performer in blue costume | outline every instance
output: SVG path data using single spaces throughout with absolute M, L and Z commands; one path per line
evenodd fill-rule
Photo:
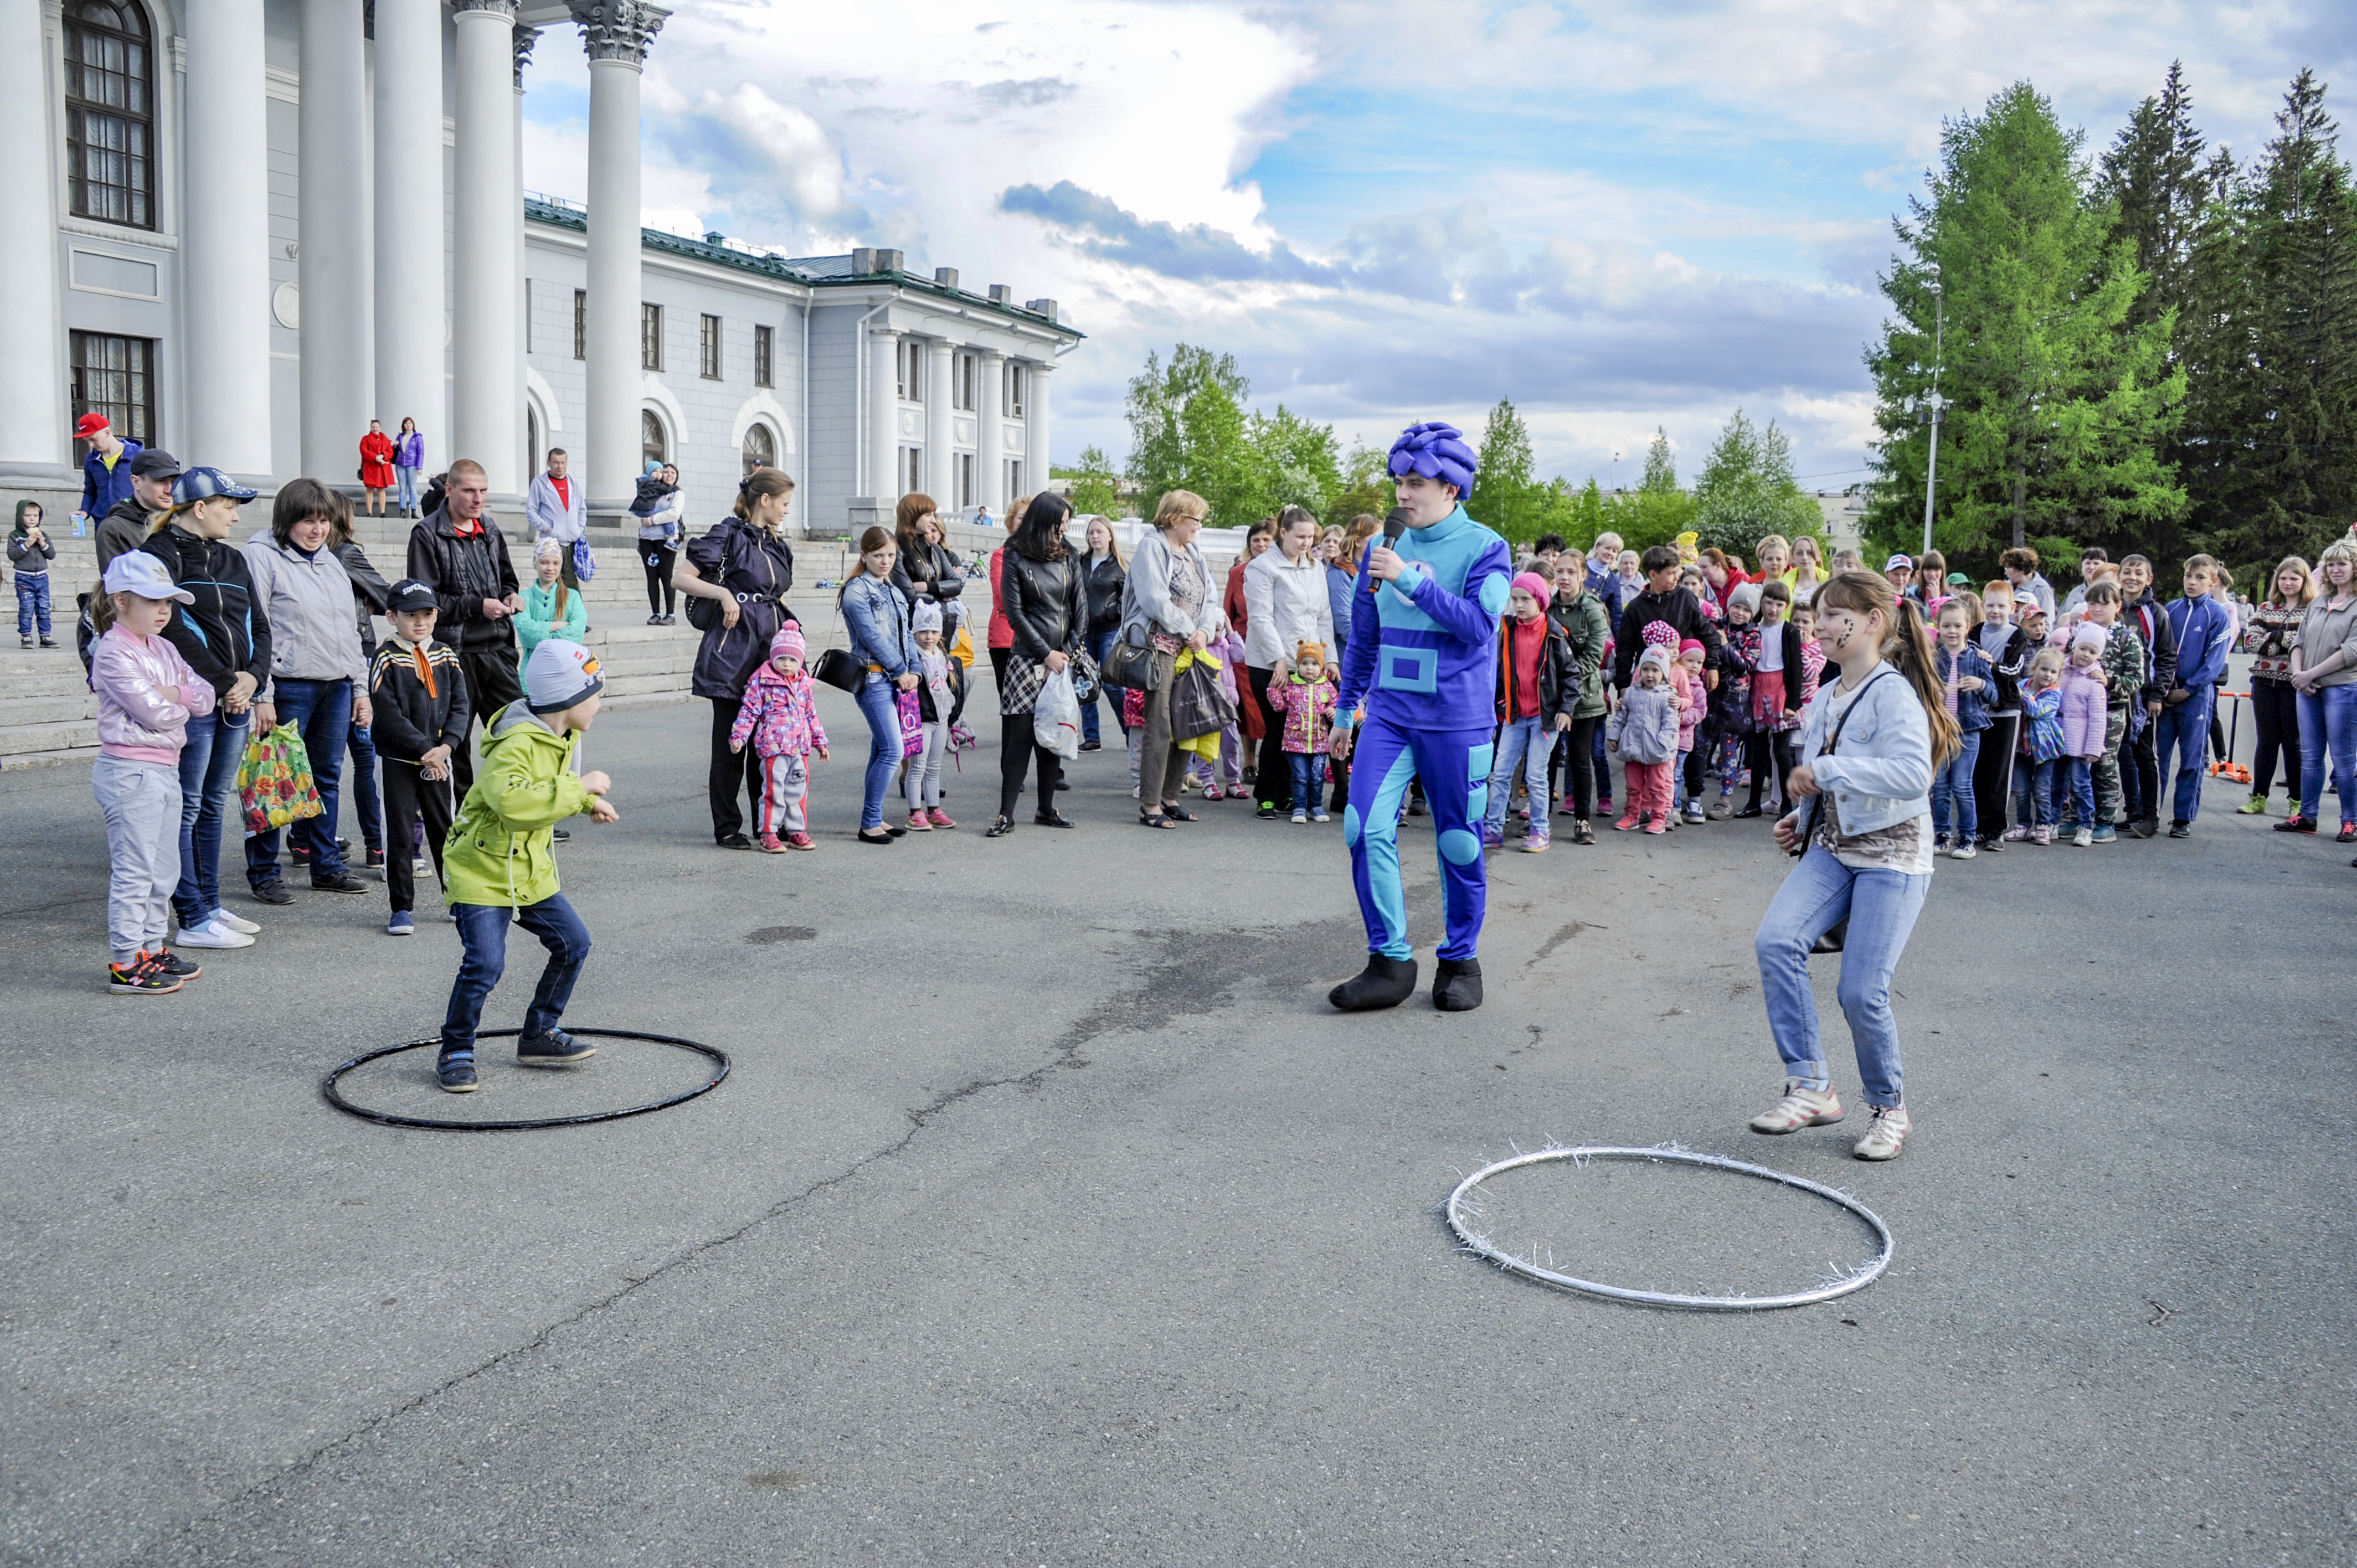
M 1480 832 L 1493 752 L 1499 626 L 1511 592 L 1512 553 L 1501 536 L 1470 519 L 1460 501 L 1471 488 L 1479 460 L 1455 427 L 1428 422 L 1408 428 L 1392 446 L 1388 465 L 1407 529 L 1394 548 L 1372 541 L 1362 562 L 1332 737 L 1335 756 L 1353 762 L 1344 832 L 1371 951 L 1366 971 L 1329 993 L 1337 1009 L 1369 1010 L 1397 1005 L 1415 991 L 1418 972 L 1409 940 L 1397 845 L 1397 822 L 1411 779 L 1421 779 L 1437 843 L 1447 929 L 1437 955 L 1432 999 L 1441 1010 L 1470 1010 L 1483 999 L 1477 948 L 1485 908 L 1486 876 Z M 1354 711 L 1363 698 L 1366 715 L 1354 725 Z

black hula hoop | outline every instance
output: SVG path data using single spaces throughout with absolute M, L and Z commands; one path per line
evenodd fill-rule
M 719 1049 L 683 1038 L 622 1030 L 576 1028 L 567 1032 L 579 1036 L 655 1043 L 698 1053 L 715 1061 L 718 1068 L 708 1080 L 683 1092 L 640 1105 L 570 1116 L 527 1120 L 457 1121 L 418 1118 L 382 1112 L 353 1104 L 341 1095 L 338 1081 L 349 1072 L 382 1058 L 441 1045 L 439 1036 L 383 1047 L 353 1058 L 334 1069 L 322 1081 L 322 1094 L 333 1108 L 360 1119 L 391 1126 L 468 1132 L 532 1130 L 596 1123 L 639 1115 L 681 1104 L 711 1091 L 727 1077 L 732 1064 L 727 1055 Z M 478 1039 L 516 1037 L 520 1029 L 480 1030 Z

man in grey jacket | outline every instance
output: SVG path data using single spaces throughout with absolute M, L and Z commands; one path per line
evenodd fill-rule
M 525 511 L 535 539 L 553 538 L 565 547 L 561 561 L 561 576 L 569 586 L 578 589 L 572 554 L 573 544 L 586 537 L 587 517 L 586 485 L 568 477 L 569 456 L 564 449 L 553 448 L 548 452 L 546 471 L 534 477 L 528 489 Z

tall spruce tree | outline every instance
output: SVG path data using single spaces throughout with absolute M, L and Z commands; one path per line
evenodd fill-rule
M 2357 203 L 2349 166 L 2338 154 L 2337 127 L 2324 109 L 2325 85 L 2305 69 L 2292 81 L 2276 121 L 2276 134 L 2250 168 L 2229 177 L 2213 164 L 2210 173 L 2224 186 L 2207 209 L 2195 242 L 2194 309 L 2182 337 L 2192 386 L 2187 425 L 2179 451 L 2192 500 L 2191 542 L 2262 580 L 2283 553 L 2312 555 L 2348 528 L 2357 510 Z
M 2206 202 L 2201 135 L 2193 124 L 2191 93 L 2179 61 L 2172 62 L 2158 95 L 2144 99 L 2102 158 L 2093 194 L 2113 209 L 2113 238 L 2128 242 L 2147 285 L 2129 309 L 2127 320 L 2137 326 L 2160 321 L 2173 310 L 2181 321 L 2190 294 L 2194 242 Z
M 1941 442 L 1934 541 L 1949 557 L 1988 570 L 2007 544 L 2028 542 L 2067 558 L 2089 542 L 2131 546 L 2183 514 L 2186 497 L 2158 454 L 2184 399 L 2184 374 L 2166 363 L 2173 317 L 2131 320 L 2146 281 L 2130 240 L 2112 240 L 2111 207 L 2091 197 L 2082 133 L 2061 127 L 2046 100 L 2023 82 L 1995 95 L 1982 114 L 1948 123 L 1928 199 L 1910 198 L 1910 215 L 1893 226 L 1910 258 L 1897 260 L 1882 286 L 1897 314 L 1865 358 L 1877 381 L 1882 441 L 1865 531 L 1878 549 L 1919 545 L 1929 446 L 1912 405 L 1933 389 L 1936 279 L 1944 288 L 1946 325 L 1939 391 L 1951 401 Z

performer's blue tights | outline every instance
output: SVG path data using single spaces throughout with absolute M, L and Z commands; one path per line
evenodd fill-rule
M 1411 957 L 1397 841 L 1398 818 L 1411 779 L 1421 778 L 1438 847 L 1447 929 L 1437 957 L 1458 961 L 1474 959 L 1485 911 L 1486 876 L 1480 834 L 1494 750 L 1491 728 L 1443 731 L 1408 728 L 1372 715 L 1359 727 L 1351 761 L 1350 802 L 1344 817 L 1344 837 L 1351 852 L 1353 882 L 1368 933 L 1370 950 L 1402 960 Z

